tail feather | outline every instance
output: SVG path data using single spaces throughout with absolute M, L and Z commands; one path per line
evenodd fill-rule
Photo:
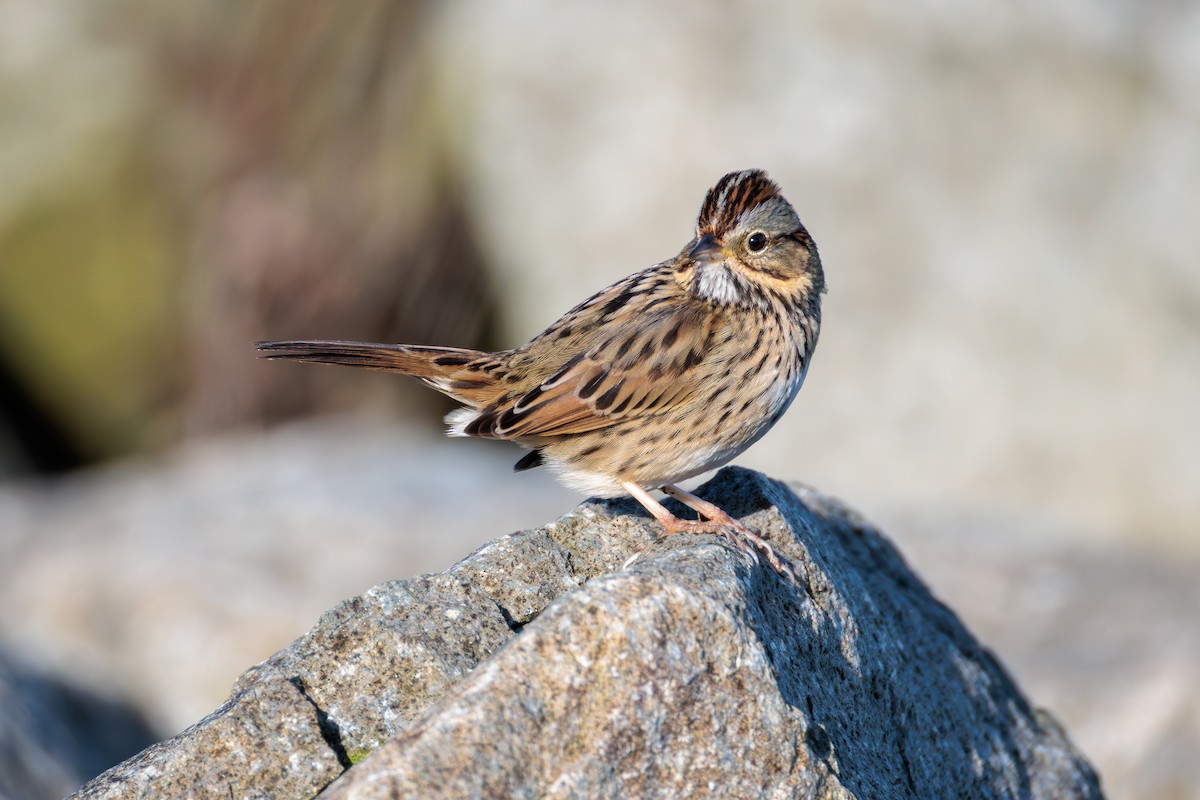
M 263 358 L 272 359 L 345 365 L 374 370 L 393 372 L 431 380 L 449 379 L 469 363 L 487 358 L 490 354 L 479 351 L 458 348 L 323 340 L 301 340 L 297 341 L 257 342 L 255 346 Z

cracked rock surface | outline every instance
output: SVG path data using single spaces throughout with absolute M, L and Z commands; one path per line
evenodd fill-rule
M 789 488 L 750 471 L 727 468 L 699 492 L 759 528 L 798 569 L 795 587 L 713 536 L 656 538 L 655 524 L 627 500 L 585 504 L 554 524 L 496 539 L 444 573 L 382 584 L 328 611 L 309 633 L 241 677 L 227 702 L 193 727 L 113 768 L 81 788 L 76 797 L 544 797 L 941 797 L 1100 798 L 1098 777 L 1050 715 L 1032 706 L 993 657 L 924 586 L 886 539 L 843 506 L 810 490 Z

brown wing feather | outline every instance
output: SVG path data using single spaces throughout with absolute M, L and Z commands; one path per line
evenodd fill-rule
M 672 304 L 672 310 L 640 315 L 635 302 L 628 312 L 628 325 L 618 327 L 617 335 L 590 347 L 526 393 L 483 410 L 464 430 L 465 434 L 490 438 L 511 439 L 577 434 L 613 425 L 631 417 L 663 413 L 692 397 L 713 365 L 713 349 L 726 325 L 722 312 Z

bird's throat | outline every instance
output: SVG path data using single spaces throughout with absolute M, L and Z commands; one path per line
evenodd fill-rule
M 720 305 L 731 305 L 744 304 L 747 299 L 749 287 L 745 285 L 745 279 L 739 276 L 722 264 L 705 264 L 698 266 L 692 285 L 693 291 L 704 300 Z

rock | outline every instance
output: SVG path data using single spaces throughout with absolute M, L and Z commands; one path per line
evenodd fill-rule
M 655 538 L 655 524 L 628 500 L 585 505 L 553 524 L 494 540 L 445 573 L 383 584 L 327 612 L 310 633 L 241 677 L 226 705 L 175 738 L 155 746 L 85 785 L 75 797 L 184 796 L 311 796 L 321 791 L 330 798 L 504 796 L 810 796 L 815 797 L 956 796 L 1046 798 L 1101 797 L 1097 776 L 1052 717 L 1030 705 L 997 661 L 925 587 L 890 544 L 851 511 L 811 490 L 792 489 L 746 470 L 726 469 L 700 492 L 762 529 L 798 569 L 796 587 L 715 536 Z

